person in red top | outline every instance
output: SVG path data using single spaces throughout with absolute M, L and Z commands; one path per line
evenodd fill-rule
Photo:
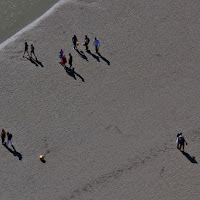
M 4 144 L 5 140 L 6 134 L 4 130 L 5 129 L 2 129 L 1 134 L 2 144 Z
M 61 63 L 64 67 L 67 61 L 65 55 L 62 56 L 62 57 Z

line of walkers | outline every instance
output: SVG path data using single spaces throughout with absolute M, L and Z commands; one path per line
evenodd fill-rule
M 12 141 L 12 134 L 8 132 L 7 131 L 7 135 L 4 129 L 2 129 L 1 133 L 2 145 L 6 145 L 8 148 L 8 146 L 10 142 L 12 147 L 13 146 Z M 6 135 L 7 137 L 7 141 L 5 144 Z
M 95 50 L 97 54 L 99 51 L 100 44 L 99 40 L 95 37 L 94 41 L 93 42 L 94 47 L 95 45 Z M 77 49 L 77 47 L 79 44 L 78 40 L 76 35 L 75 34 L 72 38 L 72 40 L 74 47 L 72 48 Z M 86 34 L 85 37 L 83 44 L 82 42 L 82 45 L 85 46 L 87 52 L 88 50 L 88 46 L 90 42 L 90 40 Z

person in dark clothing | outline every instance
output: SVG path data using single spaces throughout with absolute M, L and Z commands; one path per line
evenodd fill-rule
M 13 145 L 11 140 L 12 138 L 12 134 L 8 132 L 7 133 L 7 141 L 6 146 L 8 147 L 10 141 L 12 147 Z
M 28 46 L 27 42 L 25 42 L 25 48 L 23 56 L 24 58 L 25 53 L 27 53 L 29 57 Z
M 5 140 L 6 134 L 4 130 L 5 129 L 2 129 L 1 134 L 2 144 L 4 144 Z
M 73 61 L 71 53 L 69 53 L 69 57 L 68 61 L 71 69 L 72 66 L 72 61 Z
M 183 151 L 182 149 L 183 153 L 184 151 L 185 142 L 187 146 L 187 143 L 182 135 L 182 133 L 180 133 L 180 135 L 178 139 L 180 147 L 180 152 L 182 147 Z
M 88 49 L 88 45 L 90 41 L 90 40 L 87 36 L 86 34 L 85 37 L 85 42 L 86 52 Z
M 72 38 L 72 41 L 74 45 L 74 49 L 77 49 L 77 43 L 78 41 L 76 36 L 75 34 Z
M 34 48 L 35 49 L 32 43 L 31 46 L 30 56 L 32 59 L 32 54 L 34 54 L 36 61 L 37 59 L 37 58 L 34 52 Z

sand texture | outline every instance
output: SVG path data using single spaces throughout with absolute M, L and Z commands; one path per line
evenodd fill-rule
M 199 76 L 200 72 L 199 33 L 200 1 L 174 0 L 76 0 L 66 2 L 54 10 L 52 14 L 42 20 L 34 27 L 22 34 L 0 51 L 1 70 L 0 77 L 1 107 L 0 126 L 13 134 L 13 142 L 16 152 L 10 146 L 10 151 L 1 145 L 0 153 L 0 200 L 101 200 L 169 200 L 198 200 L 200 195 L 200 172 L 199 168 L 200 156 L 200 80 Z M 70 52 L 73 57 L 74 73 L 67 73 L 59 63 L 58 55 L 62 47 L 66 58 Z M 33 42 L 38 62 L 34 62 L 22 57 L 25 40 L 29 45 Z M 71 39 L 75 33 L 81 45 L 86 33 L 91 41 L 89 45 L 90 53 L 86 52 L 83 46 L 79 45 L 78 52 L 74 50 Z M 179 131 L 183 133 L 188 144 L 185 148 L 185 155 L 176 149 L 176 135 Z M 100 40 L 100 55 L 96 54 L 92 43 L 95 36 Z M 46 163 L 42 163 L 39 159 L 40 154 L 45 155 Z

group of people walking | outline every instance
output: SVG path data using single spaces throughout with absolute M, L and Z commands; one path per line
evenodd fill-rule
M 2 129 L 1 133 L 2 145 L 6 145 L 8 148 L 8 146 L 10 142 L 12 147 L 13 146 L 12 141 L 12 134 L 8 132 L 6 133 L 4 129 Z M 7 137 L 7 141 L 5 144 L 6 135 Z
M 100 52 L 99 51 L 100 44 L 99 40 L 95 37 L 93 44 L 94 44 L 96 53 Z M 72 48 L 77 49 L 77 47 L 79 44 L 78 40 L 76 35 L 75 34 L 72 38 L 72 40 L 74 47 Z M 88 46 L 90 42 L 90 40 L 86 34 L 85 37 L 83 44 L 82 42 L 83 46 L 85 46 L 87 52 L 88 50 Z
M 65 66 L 65 65 L 67 62 L 67 60 L 64 54 L 64 51 L 61 49 L 59 53 L 59 59 L 60 59 L 59 63 L 64 66 Z M 72 66 L 72 61 L 73 61 L 71 53 L 69 53 L 69 54 L 68 62 L 71 69 Z
M 29 57 L 30 58 L 32 58 L 32 55 L 34 55 L 36 60 L 37 60 L 37 58 L 35 54 L 35 47 L 34 47 L 32 43 L 30 49 L 30 54 L 29 56 L 28 44 L 29 43 L 25 42 L 25 47 L 23 55 L 23 58 L 26 53 Z
M 64 56 L 64 51 L 61 49 L 59 53 L 59 63 L 64 66 L 66 65 L 67 61 L 67 59 L 65 55 Z M 73 45 L 73 49 L 77 50 L 77 47 L 79 44 L 78 40 L 76 35 L 75 34 L 72 38 Z M 85 37 L 83 44 L 82 42 L 83 46 L 85 46 L 87 52 L 88 50 L 88 46 L 90 42 L 90 40 L 86 34 Z M 94 44 L 96 53 L 98 53 L 100 44 L 99 40 L 95 37 Z M 73 59 L 71 53 L 69 53 L 68 63 L 71 70 Z

